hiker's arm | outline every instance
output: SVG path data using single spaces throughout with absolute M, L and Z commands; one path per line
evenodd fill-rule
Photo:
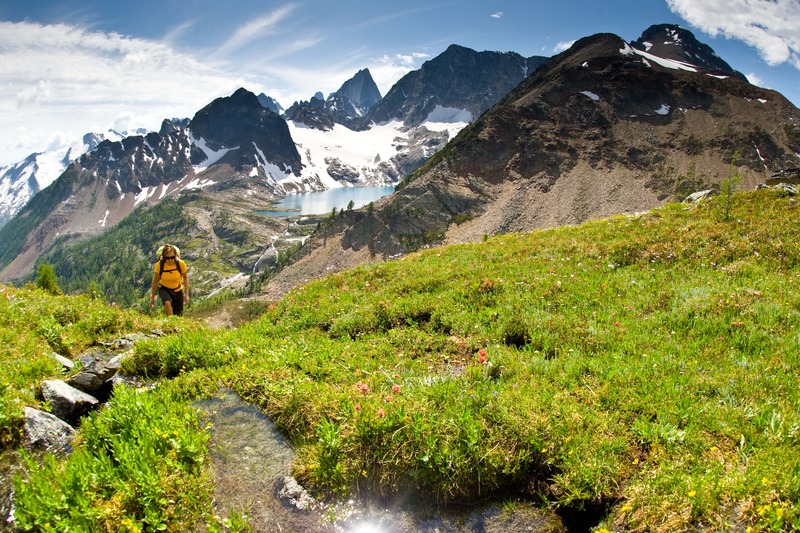
M 152 281 L 151 285 L 150 298 L 150 302 L 151 306 L 153 308 L 158 288 L 158 284 L 160 280 L 160 275 L 156 272 L 154 272 Z
M 189 299 L 189 287 L 188 272 L 186 268 L 184 268 L 184 271 L 182 275 L 183 276 L 184 294 L 184 302 L 188 303 Z

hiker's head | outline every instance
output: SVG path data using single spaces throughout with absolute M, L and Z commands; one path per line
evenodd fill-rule
M 176 251 L 175 247 L 169 244 L 165 244 L 162 250 L 162 257 L 165 259 L 175 259 L 177 254 L 176 255 Z

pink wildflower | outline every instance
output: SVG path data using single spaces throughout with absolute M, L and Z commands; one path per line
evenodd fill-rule
M 360 411 L 362 408 L 360 404 L 356 404 L 355 406 L 355 410 L 357 411 Z
M 382 408 L 379 408 L 376 414 L 377 417 L 379 418 L 383 418 L 385 415 L 385 413 Z
M 400 392 L 401 388 L 401 386 L 397 384 L 393 384 L 392 388 L 391 389 L 393 393 L 397 394 Z
M 364 383 L 360 381 L 359 380 L 356 384 L 357 389 L 363 394 L 366 395 L 370 392 L 370 390 L 369 386 Z
M 485 363 L 487 359 L 487 353 L 485 349 L 481 349 L 478 353 L 478 362 L 483 363 Z
M 392 399 L 393 399 L 391 395 L 387 395 L 385 398 L 385 402 L 387 402 L 387 403 L 392 401 Z

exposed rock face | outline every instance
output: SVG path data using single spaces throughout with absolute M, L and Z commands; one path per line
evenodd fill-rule
M 776 171 L 766 179 L 766 185 L 776 185 L 782 183 L 800 185 L 800 168 L 793 167 Z
M 368 69 L 364 69 L 357 72 L 355 76 L 344 83 L 340 89 L 329 96 L 325 103 L 326 109 L 336 122 L 349 126 L 355 123 L 362 117 L 375 105 L 381 100 L 381 94 Z
M 283 107 L 276 100 L 271 97 L 264 94 L 265 93 L 260 93 L 257 97 L 260 104 L 274 113 L 281 115 L 284 111 Z
M 218 98 L 196 113 L 188 126 L 195 139 L 203 139 L 208 147 L 216 151 L 223 149 L 234 149 L 224 157 L 236 168 L 251 168 L 259 163 L 264 164 L 269 162 L 299 175 L 301 167 L 301 160 L 285 122 L 281 117 L 261 105 L 254 94 L 244 89 L 238 89 L 231 97 Z M 192 163 L 199 164 L 203 158 L 195 157 Z
M 444 53 L 423 64 L 419 70 L 409 73 L 398 81 L 379 103 L 375 105 L 361 123 L 361 127 L 365 127 L 371 122 L 378 123 L 398 119 L 411 126 L 419 125 L 438 108 L 463 109 L 471 113 L 475 119 L 507 94 L 545 61 L 544 56 L 527 58 L 515 53 L 479 52 L 453 44 Z
M 74 428 L 54 415 L 25 406 L 24 411 L 25 423 L 24 427 L 26 440 L 26 447 L 30 449 L 42 449 L 57 454 L 69 454 L 72 450 L 71 443 L 75 433 Z
M 322 131 L 329 131 L 333 129 L 335 122 L 332 116 L 322 108 L 310 103 L 301 103 L 295 105 L 290 108 L 291 114 L 288 119 Z
M 712 74 L 733 76 L 742 81 L 747 81 L 746 77 L 734 69 L 714 52 L 711 47 L 697 40 L 691 32 L 673 24 L 660 24 L 649 27 L 636 42 L 631 42 L 631 46 L 659 57 L 681 62 L 708 73 Z

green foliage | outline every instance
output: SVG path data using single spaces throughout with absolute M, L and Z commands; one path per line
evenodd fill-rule
M 22 425 L 23 405 L 44 408 L 36 394 L 41 380 L 62 377 L 62 369 L 53 356 L 54 352 L 72 359 L 90 346 L 124 333 L 158 328 L 174 332 L 178 322 L 150 319 L 133 312 L 105 305 L 87 296 L 58 296 L 30 285 L 22 290 L 0 286 L 0 382 L 0 451 L 18 442 Z
M 800 527 L 796 502 L 800 499 L 800 391 L 795 383 L 800 366 L 800 241 L 796 201 L 766 190 L 729 195 L 729 222 L 721 223 L 717 201 L 690 207 L 672 204 L 640 216 L 619 216 L 578 226 L 491 237 L 480 243 L 435 248 L 317 280 L 293 291 L 257 320 L 230 331 L 191 329 L 137 345 L 125 371 L 175 379 L 161 384 L 177 404 L 224 385 L 263 409 L 298 448 L 293 474 L 319 494 L 392 496 L 414 487 L 425 497 L 447 503 L 478 501 L 519 491 L 553 508 L 579 509 L 603 503 L 609 510 L 598 530 L 689 531 L 698 527 L 718 531 L 791 531 Z M 110 510 L 107 529 L 136 518 L 179 528 L 190 521 L 177 516 L 202 516 L 204 495 L 129 511 L 123 494 L 90 492 Z M 115 423 L 89 424 L 81 430 L 91 456 L 107 457 L 115 433 L 135 442 L 147 430 L 125 430 L 124 416 L 108 415 Z M 121 471 L 119 486 L 153 487 L 156 476 L 170 487 L 154 453 L 134 457 L 140 478 Z M 49 469 L 32 485 L 54 503 L 45 481 L 80 478 L 69 472 L 83 464 L 79 460 L 60 471 Z M 77 311 L 65 308 L 42 326 L 58 339 L 56 323 L 64 327 Z M 55 513 L 32 504 L 26 517 L 54 517 Z M 95 508 L 88 501 L 79 520 L 94 520 Z M 137 488 L 139 494 L 159 503 L 162 493 Z M 193 488 L 196 470 L 178 476 Z
M 720 186 L 720 215 L 723 221 L 728 222 L 731 220 L 731 208 L 732 196 L 736 189 L 743 179 L 743 174 L 739 172 L 734 171 L 736 163 L 740 156 L 740 152 L 737 150 L 733 154 L 729 168 L 728 176 L 721 181 Z
M 40 259 L 52 265 L 65 292 L 91 292 L 98 297 L 122 306 L 128 306 L 137 302 L 145 306 L 144 296 L 150 287 L 155 250 L 161 242 L 171 242 L 184 249 L 187 229 L 193 222 L 184 213 L 183 202 L 166 200 L 148 209 L 140 208 L 113 228 L 94 238 L 73 244 L 60 241 Z
M 107 408 L 84 421 L 81 431 L 81 444 L 64 463 L 47 454 L 41 466 L 32 458 L 28 458 L 26 472 L 15 479 L 15 515 L 18 527 L 24 531 L 129 531 L 196 530 L 198 518 L 210 509 L 212 488 L 206 463 L 208 435 L 202 427 L 199 414 L 171 398 L 169 393 L 156 391 L 141 393 L 129 388 L 118 388 Z
M 58 280 L 52 265 L 48 263 L 40 263 L 38 267 L 38 271 L 35 283 L 36 286 L 52 294 L 56 295 L 63 294 L 58 285 Z

